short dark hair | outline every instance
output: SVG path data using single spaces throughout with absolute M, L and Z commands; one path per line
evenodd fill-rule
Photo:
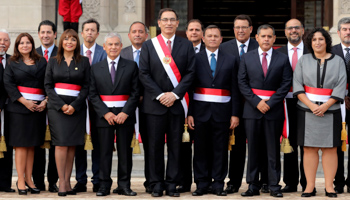
M 173 12 L 174 12 L 176 16 L 176 20 L 178 20 L 178 15 L 174 9 L 170 8 L 164 8 L 159 11 L 158 20 L 160 20 L 163 13 L 168 11 Z
M 208 25 L 205 29 L 203 33 L 203 36 L 205 36 L 205 34 L 206 30 L 211 29 L 218 29 L 220 32 L 220 37 L 222 34 L 221 29 L 216 25 Z
M 84 29 L 84 25 L 87 24 L 91 23 L 95 23 L 97 27 L 97 31 L 98 33 L 100 29 L 100 25 L 98 21 L 93 18 L 91 18 L 89 19 L 84 22 L 83 21 L 82 28 L 82 32 Z
M 41 22 L 38 27 L 38 32 L 40 32 L 40 29 L 42 25 L 47 25 L 52 27 L 52 30 L 55 34 L 57 30 L 57 29 L 55 24 L 49 20 L 45 20 Z
M 202 22 L 198 19 L 191 19 L 191 21 L 190 19 L 186 25 L 186 29 L 185 29 L 187 32 L 189 24 L 195 22 L 200 24 L 201 26 L 201 30 L 203 31 L 204 30 L 204 26 Z
M 316 32 L 320 32 L 322 34 L 326 41 L 326 51 L 327 53 L 331 53 L 332 45 L 332 39 L 328 32 L 322 28 L 315 28 L 307 35 L 305 43 L 310 53 L 314 54 L 314 51 L 312 47 L 312 41 L 313 37 Z
M 233 23 L 235 23 L 236 20 L 247 20 L 249 24 L 249 26 L 252 26 L 252 20 L 251 19 L 248 15 L 242 14 L 240 15 L 239 15 L 234 19 Z
M 261 30 L 264 29 L 272 29 L 273 31 L 273 35 L 275 35 L 275 30 L 271 25 L 267 24 L 262 24 L 264 25 L 260 25 L 257 30 L 257 35 L 259 35 Z
M 135 21 L 130 25 L 129 30 L 129 34 L 131 30 L 131 27 L 135 24 L 139 23 L 143 25 L 146 33 L 148 33 L 149 32 L 147 27 L 143 22 L 139 21 Z

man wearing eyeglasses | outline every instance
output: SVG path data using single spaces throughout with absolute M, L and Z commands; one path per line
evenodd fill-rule
M 228 176 L 230 180 L 227 184 L 226 193 L 231 194 L 237 192 L 242 184 L 242 180 L 244 171 L 246 151 L 246 135 L 244 129 L 243 121 L 244 120 L 240 119 L 240 126 L 234 129 L 235 137 L 235 145 L 232 145 L 232 149 L 230 153 L 229 174 Z M 220 50 L 231 55 L 235 56 L 239 60 L 241 56 L 245 53 L 258 48 L 259 45 L 256 40 L 250 37 L 253 29 L 252 22 L 251 18 L 246 15 L 238 15 L 234 20 L 234 24 L 233 31 L 234 29 L 235 38 L 220 45 Z
M 189 98 L 187 93 L 193 81 L 195 70 L 194 71 L 195 54 L 192 43 L 186 39 L 175 35 L 179 22 L 177 12 L 170 8 L 164 8 L 159 11 L 158 20 L 158 25 L 162 33 L 154 38 L 143 43 L 141 54 L 140 56 L 139 75 L 140 80 L 144 87 L 144 97 L 141 108 L 146 116 L 146 130 L 148 134 L 149 144 L 149 150 L 148 154 L 149 164 L 149 186 L 153 188 L 152 197 L 159 197 L 163 195 L 163 191 L 166 190 L 166 195 L 175 197 L 179 197 L 180 193 L 176 190 L 176 186 L 179 182 L 179 162 L 184 120 L 187 114 Z M 164 178 L 164 150 L 165 132 L 166 134 L 168 156 L 166 174 L 166 178 Z
M 306 180 L 303 167 L 303 148 L 300 148 L 301 160 L 299 167 L 298 161 L 298 155 L 297 137 L 296 130 L 297 126 L 296 124 L 297 118 L 296 107 L 298 99 L 293 97 L 291 91 L 286 97 L 287 108 L 288 112 L 289 130 L 289 140 L 292 147 L 294 151 L 290 153 L 285 153 L 284 156 L 283 176 L 283 180 L 286 185 L 281 191 L 285 193 L 290 192 L 296 192 L 299 181 L 299 168 L 300 166 L 300 182 L 303 192 L 306 187 Z M 288 55 L 291 66 L 294 72 L 294 70 L 297 62 L 300 57 L 304 54 L 308 53 L 307 48 L 305 47 L 302 39 L 304 34 L 304 28 L 302 24 L 299 20 L 295 19 L 290 19 L 285 25 L 285 34 L 288 40 L 288 44 L 285 46 L 277 50 L 287 55 Z

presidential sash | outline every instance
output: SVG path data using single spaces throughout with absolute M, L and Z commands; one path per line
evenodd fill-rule
M 161 34 L 158 35 L 158 36 L 151 39 L 151 40 L 159 58 L 174 88 L 178 85 L 181 80 L 181 75 L 176 64 L 167 47 Z M 181 103 L 183 107 L 185 115 L 185 117 L 187 117 L 189 101 L 189 98 L 188 93 L 185 93 L 184 97 L 181 101 Z

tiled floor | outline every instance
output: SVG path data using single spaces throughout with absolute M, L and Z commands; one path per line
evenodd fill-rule
M 0 199 L 12 199 L 10 200 L 21 199 L 41 200 L 43 199 L 47 200 L 54 199 L 113 199 L 170 199 L 182 199 L 180 200 L 189 199 L 210 199 L 214 200 L 223 199 L 245 199 L 249 200 L 256 199 L 276 199 L 267 194 L 261 194 L 260 196 L 252 197 L 247 197 L 245 198 L 240 196 L 240 193 L 247 189 L 247 185 L 244 180 L 241 188 L 239 193 L 232 194 L 225 197 L 218 197 L 214 195 L 207 195 L 200 197 L 194 197 L 189 193 L 183 193 L 180 198 L 176 198 L 172 197 L 164 196 L 160 198 L 154 198 L 149 194 L 145 193 L 143 185 L 144 178 L 132 178 L 132 189 L 139 194 L 135 197 L 130 197 L 122 196 L 115 194 L 111 193 L 111 195 L 104 197 L 97 197 L 95 193 L 92 192 L 92 185 L 90 182 L 88 185 L 88 192 L 79 193 L 75 196 L 58 197 L 56 193 L 51 193 L 47 191 L 40 194 L 33 195 L 29 194 L 26 196 L 20 196 L 16 193 L 8 193 L 0 192 Z M 317 178 L 316 188 L 318 192 L 316 196 L 310 199 L 326 199 L 324 191 L 324 178 Z M 300 197 L 301 193 L 301 187 L 298 187 L 299 192 L 293 193 L 284 193 L 284 199 L 303 199 Z M 338 195 L 338 199 L 350 199 L 350 193 L 346 193 Z M 13 183 L 12 188 L 15 188 L 16 177 L 13 177 Z M 116 186 L 116 178 L 113 177 L 114 183 L 112 187 L 114 189 Z M 72 185 L 76 184 L 74 178 L 72 178 Z M 196 190 L 195 189 L 195 185 L 192 185 L 192 191 Z

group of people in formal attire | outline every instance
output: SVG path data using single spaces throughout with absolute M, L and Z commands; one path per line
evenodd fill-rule
M 339 20 L 338 31 L 341 43 L 332 47 L 332 40 L 328 32 L 321 28 L 315 28 L 304 37 L 304 26 L 297 18 L 287 21 L 284 29 L 289 44 L 276 50 L 273 47 L 276 37 L 274 28 L 267 24 L 258 27 L 255 39 L 250 37 L 253 29 L 250 17 L 246 15 L 238 15 L 233 21 L 235 38 L 222 44 L 221 28 L 212 24 L 204 28 L 200 20 L 194 18 L 188 22 L 186 28 L 187 39 L 175 35 L 179 22 L 177 12 L 169 7 L 159 10 L 158 25 L 162 34 L 148 40 L 148 31 L 145 23 L 137 21 L 131 24 L 128 37 L 132 45 L 123 48 L 121 36 L 115 32 L 107 33 L 102 47 L 96 43 L 100 26 L 96 20 L 90 19 L 82 24 L 82 45 L 76 30 L 66 29 L 60 37 L 58 47 L 54 43 L 57 33 L 56 26 L 49 20 L 41 21 L 37 31 L 42 45 L 36 49 L 33 38 L 29 33 L 20 33 L 16 39 L 12 57 L 6 53 L 11 43 L 7 30 L 0 30 L 0 85 L 1 133 L 7 145 L 7 149 L 0 160 L 0 191 L 15 192 L 11 187 L 13 149 L 15 149 L 15 163 L 18 176 L 16 187 L 20 195 L 37 194 L 46 190 L 45 181 L 46 150 L 40 147 L 47 141 L 48 130 L 51 137 L 47 172 L 48 190 L 65 196 L 87 191 L 87 155 L 84 146 L 91 140 L 93 146 L 92 155 L 93 191 L 98 196 L 109 195 L 113 181 L 111 177 L 114 142 L 118 156 L 118 171 L 117 186 L 112 192 L 130 197 L 138 194 L 131 189 L 132 144 L 141 134 L 145 158 L 145 191 L 155 197 L 168 196 L 179 197 L 181 193 L 191 191 L 192 179 L 192 157 L 194 180 L 196 188 L 192 196 L 201 196 L 210 193 L 221 196 L 238 192 L 242 183 L 246 152 L 246 140 L 248 144 L 248 158 L 246 180 L 249 185 L 248 190 L 240 194 L 245 197 L 260 195 L 260 191 L 275 197 L 283 197 L 283 193 L 296 192 L 300 182 L 302 189 L 302 197 L 315 196 L 317 192 L 315 186 L 317 168 L 319 163 L 319 150 L 322 150 L 322 164 L 324 172 L 326 197 L 335 197 L 344 191 L 344 185 L 350 193 L 350 186 L 344 178 L 344 152 L 346 148 L 346 114 L 350 108 L 350 98 L 347 93 L 347 88 L 350 58 L 350 17 Z M 281 176 L 280 147 L 284 148 L 284 188 L 279 184 Z M 77 184 L 72 188 L 70 181 L 74 160 Z M 164 156 L 164 145 L 166 141 L 168 162 L 165 169 Z M 184 125 L 189 128 L 189 137 L 184 130 Z M 225 177 L 230 178 L 225 189 Z M 192 156 L 192 141 L 195 150 Z

